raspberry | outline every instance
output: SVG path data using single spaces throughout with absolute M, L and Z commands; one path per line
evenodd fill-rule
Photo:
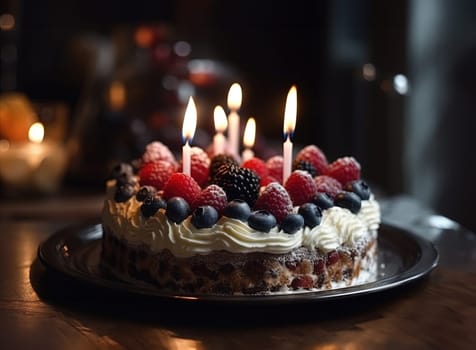
M 162 197 L 167 200 L 173 197 L 180 197 L 184 199 L 188 204 L 193 203 L 200 193 L 201 189 L 197 183 L 192 177 L 182 173 L 174 173 L 169 179 L 165 185 L 163 189 L 163 193 Z
M 209 176 L 209 172 L 210 160 L 208 156 L 205 151 L 198 147 L 191 147 L 191 175 L 195 180 L 202 188 L 206 186 Z M 182 164 L 180 164 L 179 171 L 182 171 Z
M 254 208 L 257 210 L 265 210 L 269 212 L 274 215 L 279 223 L 283 219 L 288 215 L 292 213 L 293 209 L 293 205 L 291 199 L 289 195 L 283 186 L 276 182 L 273 182 L 266 186 L 266 187 L 259 196 Z
M 266 167 L 267 165 L 269 175 L 273 177 L 278 180 L 279 183 L 282 183 L 283 169 L 283 157 L 278 155 L 270 158 L 266 161 Z
M 177 165 L 177 161 L 172 153 L 169 148 L 159 141 L 155 141 L 148 144 L 146 147 L 145 151 L 142 156 L 142 161 L 145 163 L 161 160 L 167 161 L 175 166 Z
M 279 183 L 279 181 L 275 178 L 269 175 L 265 177 L 260 179 L 260 186 L 263 187 L 264 187 L 273 182 L 275 182 Z
M 301 275 L 294 278 L 291 283 L 291 286 L 294 290 L 299 289 L 311 289 L 313 286 L 313 280 L 311 276 L 309 275 Z
M 336 160 L 330 164 L 326 170 L 325 175 L 331 176 L 337 180 L 343 185 L 347 184 L 348 182 L 360 179 L 360 175 L 361 167 L 355 158 L 351 157 L 343 157 Z
M 301 170 L 297 170 L 292 172 L 286 182 L 285 187 L 291 198 L 294 206 L 299 206 L 305 203 L 310 202 L 316 193 L 316 185 L 312 177 L 308 172 Z
M 161 190 L 175 171 L 175 166 L 167 161 L 162 160 L 159 160 L 146 163 L 141 167 L 138 174 L 140 178 L 140 186 L 154 186 L 157 190 Z
M 268 174 L 268 169 L 265 162 L 259 158 L 255 157 L 253 157 L 244 162 L 241 166 L 241 167 L 250 169 L 252 170 L 262 179 L 269 175 Z
M 300 151 L 297 155 L 295 159 L 298 161 L 309 161 L 313 165 L 316 170 L 318 175 L 323 174 L 328 166 L 328 162 L 325 155 L 317 146 L 313 145 L 308 145 Z
M 319 193 L 326 193 L 332 198 L 333 198 L 342 190 L 342 186 L 340 182 L 334 178 L 331 177 L 326 175 L 320 175 L 313 178 L 316 185 L 318 194 Z
M 224 190 L 220 187 L 214 184 L 212 184 L 202 190 L 198 196 L 193 203 L 193 207 L 194 209 L 198 207 L 208 205 L 214 207 L 220 214 L 225 207 L 226 207 L 228 203 L 226 194 Z

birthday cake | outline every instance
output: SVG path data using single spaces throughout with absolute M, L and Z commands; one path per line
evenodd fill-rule
M 197 147 L 191 147 L 191 175 L 186 175 L 170 150 L 158 141 L 148 145 L 139 163 L 134 166 L 122 163 L 115 167 L 108 183 L 102 218 L 103 230 L 101 265 L 119 278 L 148 284 L 165 292 L 187 294 L 250 294 L 293 293 L 332 289 L 370 282 L 376 278 L 377 234 L 380 222 L 380 208 L 372 192 L 361 176 L 360 164 L 352 157 L 343 157 L 329 163 L 323 152 L 315 145 L 309 145 L 299 151 L 293 161 L 292 172 L 283 184 L 283 158 L 278 155 L 265 160 L 254 157 L 240 164 L 233 157 L 223 154 L 209 157 L 206 152 Z

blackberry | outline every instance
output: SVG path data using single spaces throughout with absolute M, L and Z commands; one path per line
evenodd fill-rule
M 209 169 L 209 176 L 212 181 L 214 177 L 218 171 L 221 166 L 227 164 L 231 164 L 237 166 L 239 166 L 236 160 L 230 155 L 222 154 L 221 154 L 214 156 L 211 160 L 211 161 Z
M 226 192 L 228 201 L 239 199 L 244 200 L 251 207 L 253 207 L 258 197 L 260 186 L 260 179 L 255 172 L 249 169 L 240 167 L 232 164 L 228 165 L 225 164 L 220 167 L 212 180 L 213 183 L 221 187 Z
M 315 167 L 313 166 L 311 162 L 304 160 L 298 160 L 296 159 L 293 163 L 292 171 L 293 170 L 301 170 L 306 171 L 313 177 L 315 177 L 317 175 L 317 171 Z

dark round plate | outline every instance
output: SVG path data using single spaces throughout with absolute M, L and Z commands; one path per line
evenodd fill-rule
M 382 225 L 379 231 L 378 248 L 378 276 L 376 281 L 356 286 L 326 291 L 306 291 L 298 293 L 263 295 L 238 295 L 234 296 L 210 295 L 177 295 L 163 292 L 156 287 L 145 283 L 126 281 L 115 278 L 100 268 L 99 262 L 102 233 L 101 224 L 66 228 L 56 233 L 40 245 L 38 251 L 39 258 L 46 267 L 85 283 L 114 291 L 159 298 L 161 300 L 180 300 L 194 302 L 206 301 L 210 302 L 246 304 L 291 303 L 313 302 L 333 300 L 360 296 L 383 291 L 399 287 L 426 276 L 438 264 L 438 253 L 433 244 L 408 231 L 388 225 Z

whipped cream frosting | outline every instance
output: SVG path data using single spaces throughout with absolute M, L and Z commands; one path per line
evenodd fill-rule
M 198 254 L 208 254 L 214 251 L 224 250 L 235 253 L 263 252 L 277 254 L 286 253 L 301 246 L 326 252 L 333 250 L 342 245 L 350 245 L 367 236 L 374 235 L 380 224 L 380 209 L 377 201 L 372 197 L 368 200 L 362 201 L 362 207 L 358 214 L 351 213 L 347 208 L 333 207 L 323 211 L 321 223 L 313 228 L 305 227 L 294 234 L 288 234 L 276 227 L 267 233 L 254 230 L 245 222 L 223 216 L 212 228 L 197 229 L 191 222 L 190 216 L 181 223 L 177 224 L 168 219 L 165 214 L 165 210 L 161 209 L 153 216 L 147 218 L 142 215 L 140 209 L 141 203 L 133 196 L 127 202 L 117 203 L 112 198 L 112 190 L 108 192 L 103 211 L 103 224 L 121 238 L 127 240 L 129 244 L 138 245 L 145 244 L 154 252 L 158 252 L 164 249 L 169 249 L 176 257 L 188 257 Z

